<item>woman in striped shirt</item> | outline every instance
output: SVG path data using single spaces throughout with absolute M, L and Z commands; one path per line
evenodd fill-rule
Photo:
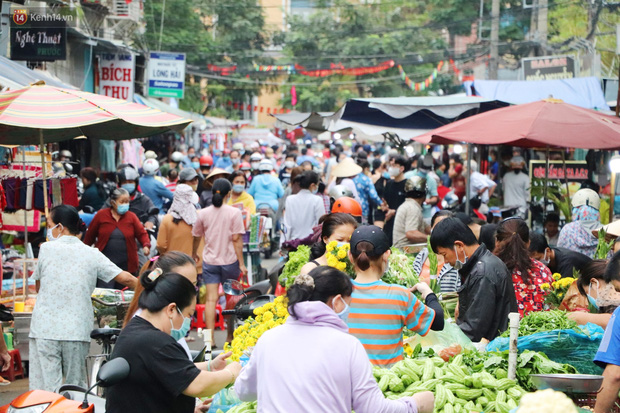
M 350 258 L 354 266 L 357 277 L 353 282 L 354 288 L 348 322 L 349 332 L 361 341 L 371 361 L 375 365 L 389 368 L 395 363 L 403 359 L 403 350 L 402 331 L 404 327 L 423 336 L 431 330 L 442 330 L 444 325 L 444 316 L 443 311 L 435 295 L 426 283 L 418 283 L 410 290 L 403 286 L 388 284 L 380 280 L 387 268 L 390 254 L 390 243 L 388 237 L 378 226 L 363 226 L 356 229 L 351 237 L 350 248 Z M 426 305 L 413 296 L 412 291 L 419 291 L 425 301 Z

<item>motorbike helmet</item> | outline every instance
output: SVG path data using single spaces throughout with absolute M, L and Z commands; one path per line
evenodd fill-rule
M 426 179 L 419 176 L 414 176 L 406 180 L 404 190 L 407 195 L 412 195 L 413 198 L 421 198 L 426 196 Z
M 68 150 L 64 149 L 66 150 L 61 150 L 59 155 L 61 156 L 59 157 L 63 157 L 69 160 L 72 158 L 72 153 Z
M 262 172 L 271 172 L 273 169 L 273 164 L 271 161 L 264 159 L 266 160 L 262 160 L 259 164 L 259 170 Z
M 355 217 L 362 217 L 362 209 L 360 204 L 354 199 L 350 197 L 344 197 L 344 196 L 337 199 L 333 204 L 331 212 L 334 213 L 347 213 Z
M 263 158 L 261 154 L 257 152 L 255 152 L 251 154 L 250 159 L 251 162 L 260 162 Z
M 139 179 L 139 175 L 136 169 L 132 165 L 126 164 L 120 167 L 117 172 L 117 182 L 120 184 L 126 182 L 135 181 L 137 185 Z
M 171 154 L 171 160 L 176 163 L 179 163 L 183 161 L 184 155 L 180 152 L 176 151 Z
M 241 153 L 245 152 L 244 151 L 244 147 L 242 143 L 238 142 L 238 143 L 233 144 L 232 149 L 235 150 L 239 151 Z
M 335 200 L 336 200 L 342 197 L 346 197 L 353 198 L 353 193 L 349 188 L 344 185 L 335 185 L 330 189 L 329 193 L 329 197 Z
M 572 206 L 573 208 L 581 206 L 586 205 L 590 206 L 600 211 L 600 205 L 601 203 L 599 195 L 592 189 L 581 189 L 576 192 L 571 201 Z
M 157 159 L 157 155 L 154 151 L 150 150 L 149 150 L 145 152 L 145 159 Z
M 247 162 L 242 162 L 240 165 L 240 170 L 244 171 L 248 171 L 251 170 L 251 165 Z
M 213 158 L 209 155 L 205 155 L 201 156 L 199 162 L 201 167 L 202 166 L 209 166 L 209 167 L 213 165 Z
M 157 160 L 153 159 L 146 159 L 143 164 L 143 170 L 146 175 L 154 175 L 159 169 L 159 164 Z

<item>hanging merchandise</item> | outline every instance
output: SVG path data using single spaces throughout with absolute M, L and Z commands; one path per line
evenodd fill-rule
M 377 73 L 394 67 L 395 63 L 393 60 L 389 60 L 374 66 L 350 68 L 345 68 L 341 63 L 337 64 L 331 64 L 331 69 L 306 70 L 303 66 L 296 64 L 295 67 L 297 73 L 307 76 L 316 77 L 324 77 L 334 75 L 347 75 L 358 76 Z
M 410 89 L 416 91 L 423 91 L 427 89 L 433 82 L 437 77 L 439 72 L 442 68 L 444 64 L 444 61 L 440 61 L 436 68 L 433 71 L 424 81 L 420 82 L 413 82 L 408 76 L 400 64 L 398 67 L 401 78 Z
M 286 72 L 290 74 L 295 72 L 295 65 L 261 65 L 253 64 L 254 70 L 258 72 Z

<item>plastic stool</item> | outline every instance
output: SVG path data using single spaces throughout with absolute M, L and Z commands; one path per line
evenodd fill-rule
M 215 324 L 215 328 L 220 328 L 220 330 L 225 330 L 226 328 L 224 318 L 222 315 L 222 309 L 221 305 L 217 304 L 216 305 L 216 309 L 215 320 L 216 320 Z
M 1 376 L 9 380 L 9 381 L 13 381 L 17 378 L 24 378 L 25 376 L 21 358 L 20 353 L 18 349 L 15 349 L 8 352 L 11 358 L 10 366 L 8 370 L 0 373 Z
M 195 314 L 195 319 L 192 319 L 191 328 L 200 328 L 204 329 L 206 328 L 204 312 L 205 310 L 205 305 L 203 304 L 198 304 L 196 305 Z

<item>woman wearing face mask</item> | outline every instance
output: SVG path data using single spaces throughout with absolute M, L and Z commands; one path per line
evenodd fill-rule
M 390 179 L 390 175 L 388 171 L 388 164 L 384 162 L 382 163 L 380 159 L 375 159 L 373 162 L 373 174 L 371 177 L 378 195 L 382 199 L 384 199 L 385 189 L 387 183 Z M 373 224 L 381 228 L 384 226 L 385 212 L 381 208 L 381 206 L 373 202 L 372 214 Z
M 254 198 L 245 191 L 247 184 L 246 176 L 244 175 L 243 171 L 236 171 L 229 175 L 228 179 L 232 185 L 232 192 L 230 197 L 228 201 L 228 205 L 232 205 L 241 203 L 245 209 L 252 215 L 256 214 L 256 208 Z
M 90 342 L 90 334 L 93 324 L 93 311 L 90 297 L 98 280 L 105 282 L 115 281 L 132 288 L 136 285 L 136 278 L 119 268 L 98 250 L 87 246 L 77 237 L 85 227 L 76 209 L 70 206 L 60 205 L 51 210 L 48 221 L 47 237 L 49 242 L 43 243 L 40 248 L 37 267 L 32 277 L 36 280 L 37 300 L 33 311 L 30 329 L 30 389 L 54 391 L 61 385 L 64 373 L 67 383 L 85 386 L 87 377 L 84 361 L 89 352 Z
M 351 310 L 348 318 L 349 332 L 360 339 L 374 365 L 388 368 L 403 358 L 402 329 L 405 327 L 423 336 L 431 330 L 440 331 L 444 326 L 444 314 L 436 296 L 426 283 L 418 283 L 410 290 L 402 286 L 387 284 L 380 280 L 387 270 L 391 244 L 386 234 L 377 226 L 361 226 L 356 229 L 351 237 L 349 257 L 354 266 L 356 278 L 353 282 L 354 290 L 352 297 Z M 411 291 L 419 291 L 426 304 L 419 301 Z M 379 318 L 382 323 L 376 323 Z
M 299 183 L 301 189 L 298 194 L 291 195 L 287 198 L 285 204 L 283 222 L 286 240 L 302 239 L 313 233 L 311 229 L 317 225 L 321 216 L 325 214 L 325 208 L 322 198 L 315 195 L 318 191 L 319 178 L 318 174 L 312 171 L 306 171 L 295 178 Z
M 224 358 L 217 358 L 210 363 L 194 364 L 177 341 L 189 330 L 192 315 L 195 311 L 196 297 L 195 287 L 185 276 L 173 272 L 165 273 L 160 269 L 141 274 L 140 282 L 144 290 L 137 301 L 141 312 L 128 323 L 119 336 L 111 358 L 121 357 L 126 359 L 132 368 L 129 377 L 118 384 L 110 387 L 106 398 L 106 413 L 145 412 L 166 412 L 191 413 L 195 411 L 195 398 L 213 395 L 226 386 L 234 382 L 240 371 L 240 363 L 232 363 L 227 366 Z
M 129 210 L 130 197 L 128 191 L 122 188 L 117 188 L 110 194 L 111 206 L 101 210 L 96 214 L 87 231 L 84 240 L 85 245 L 94 245 L 107 257 L 119 267 L 133 274 L 137 273 L 139 265 L 136 238 L 143 246 L 143 252 L 147 257 L 150 252 L 150 239 L 144 227 L 136 215 Z M 112 282 L 98 281 L 97 286 L 101 288 L 119 288 Z
M 179 184 L 176 189 L 174 195 L 174 199 L 167 213 L 163 218 L 158 232 L 157 243 L 157 249 L 160 254 L 164 254 L 169 251 L 176 251 L 184 253 L 191 257 L 193 250 L 193 238 L 192 233 L 193 227 L 197 219 L 197 211 L 195 206 L 198 201 L 198 196 L 191 187 L 185 184 Z M 196 274 L 202 272 L 202 259 L 193 264 Z M 199 248 L 204 247 L 204 244 L 200 244 Z
M 349 243 L 352 234 L 358 224 L 356 220 L 350 214 L 340 213 L 332 213 L 321 218 L 319 222 L 322 226 L 320 240 L 312 246 L 311 250 L 310 261 L 302 267 L 300 274 L 306 274 L 315 268 L 322 265 L 327 265 L 327 256 L 326 245 L 335 240 L 339 244 Z
M 529 228 L 523 219 L 516 217 L 503 220 L 498 226 L 496 232 L 496 244 L 494 254 L 504 262 L 511 273 L 519 313 L 522 317 L 533 311 L 541 311 L 549 308 L 545 306 L 545 297 L 549 290 L 542 288 L 543 284 L 551 285 L 553 281 L 551 271 L 539 261 L 530 258 L 528 248 L 530 243 L 529 236 Z
M 204 247 L 202 253 L 203 266 L 201 283 L 206 284 L 206 295 L 205 318 L 207 328 L 214 332 L 216 303 L 219 297 L 218 287 L 228 279 L 237 279 L 240 273 L 246 275 L 247 271 L 243 257 L 243 237 L 245 230 L 241 211 L 237 208 L 227 205 L 232 186 L 227 179 L 217 179 L 213 185 L 213 205 L 199 211 L 197 219 L 193 227 L 193 256 L 196 261 L 200 259 L 198 249 L 200 242 L 204 240 Z
M 358 413 L 391 412 L 408 412 L 429 413 L 433 411 L 434 399 L 432 393 L 424 392 L 396 400 L 386 400 L 372 375 L 372 369 L 368 357 L 359 341 L 348 333 L 344 320 L 351 302 L 352 287 L 350 278 L 345 274 L 331 267 L 321 266 L 314 269 L 308 274 L 298 276 L 295 282 L 287 292 L 290 316 L 285 324 L 266 332 L 255 347 L 248 363 L 235 383 L 235 390 L 241 399 L 246 401 L 257 400 L 264 412 L 315 412 L 348 413 L 353 410 Z M 290 371 L 301 372 L 295 375 L 286 374 Z

